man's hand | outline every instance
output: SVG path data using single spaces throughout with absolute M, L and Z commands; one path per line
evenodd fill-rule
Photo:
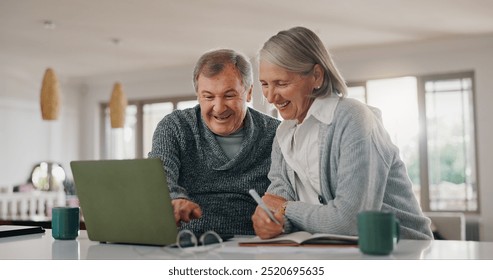
M 197 219 L 201 217 L 202 215 L 202 211 L 199 205 L 189 200 L 180 198 L 178 199 L 174 199 L 173 198 L 172 203 L 174 214 L 176 225 L 179 226 L 180 222 L 184 222 L 188 223 L 189 222 L 193 219 Z

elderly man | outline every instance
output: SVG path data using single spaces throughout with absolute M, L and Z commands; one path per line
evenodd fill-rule
M 242 55 L 232 50 L 222 49 L 203 54 L 196 64 L 193 74 L 193 81 L 199 104 L 193 108 L 178 110 L 164 117 L 154 132 L 152 147 L 149 157 L 162 159 L 167 176 L 177 225 L 182 229 L 188 229 L 197 234 L 212 230 L 220 234 L 233 234 L 237 235 L 254 234 L 251 218 L 257 205 L 247 192 L 253 187 L 262 196 L 270 182 L 267 176 L 271 162 L 270 155 L 273 140 L 279 121 L 246 106 L 251 99 L 253 86 L 252 67 L 249 61 Z

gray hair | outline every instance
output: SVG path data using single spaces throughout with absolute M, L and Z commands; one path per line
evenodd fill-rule
M 319 89 L 314 89 L 311 96 L 317 97 L 331 94 L 333 92 L 341 96 L 347 96 L 347 87 L 343 78 L 336 67 L 327 49 L 319 37 L 312 31 L 304 27 L 295 27 L 290 29 L 281 31 L 269 39 L 263 46 L 259 53 L 259 59 L 264 60 L 290 71 L 304 75 L 310 74 L 316 64 L 320 65 L 324 71 L 324 79 L 323 83 Z
M 227 49 L 218 49 L 220 50 L 215 50 L 204 53 L 199 59 L 196 64 L 193 73 L 193 83 L 196 93 L 198 90 L 198 78 L 200 74 L 204 75 L 206 77 L 212 77 L 222 72 L 227 64 L 231 64 L 236 68 L 241 76 L 243 87 L 244 85 L 245 90 L 249 89 L 253 83 L 253 78 L 252 65 L 245 55 L 239 53 L 233 50 Z

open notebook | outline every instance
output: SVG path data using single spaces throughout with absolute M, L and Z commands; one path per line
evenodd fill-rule
M 240 241 L 239 244 L 241 246 L 293 246 L 316 245 L 358 245 L 358 236 L 353 236 L 332 234 L 318 233 L 312 234 L 308 232 L 303 231 L 299 231 L 288 234 L 284 234 L 274 238 L 270 239 L 261 239 L 257 236 L 253 238 L 245 240 Z
M 160 159 L 135 159 L 127 160 L 71 161 L 71 167 L 77 192 L 89 239 L 95 241 L 117 243 L 144 244 L 149 245 L 168 245 L 176 242 L 177 231 L 166 176 Z

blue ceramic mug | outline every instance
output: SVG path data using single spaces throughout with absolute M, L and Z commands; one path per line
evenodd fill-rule
M 79 233 L 80 217 L 80 212 L 79 207 L 56 207 L 52 209 L 52 235 L 55 239 L 64 240 L 71 240 L 76 239 Z
M 358 227 L 358 245 L 361 252 L 366 254 L 377 255 L 387 255 L 391 253 L 400 238 L 400 225 L 394 213 L 382 211 L 364 211 L 359 213 L 357 217 Z

